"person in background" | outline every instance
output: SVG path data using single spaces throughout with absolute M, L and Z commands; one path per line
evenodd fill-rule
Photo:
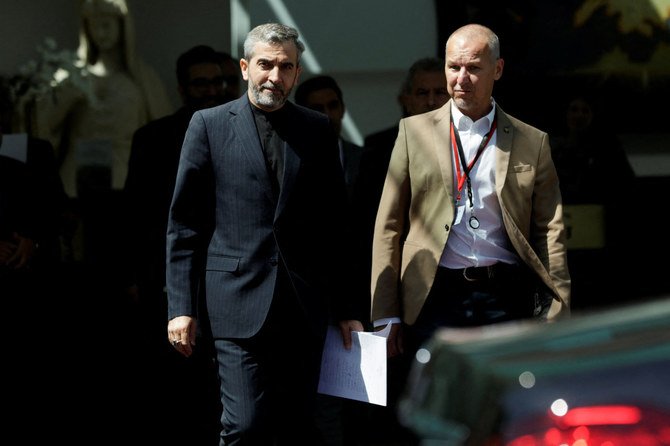
M 353 187 L 358 174 L 361 157 L 364 151 L 363 147 L 357 145 L 342 138 L 342 122 L 346 110 L 341 88 L 333 77 L 328 75 L 316 75 L 300 83 L 295 90 L 295 103 L 326 114 L 335 132 L 338 136 L 340 163 L 341 161 L 350 201 L 353 199 Z M 333 446 L 350 444 L 358 434 L 350 429 L 360 411 L 357 402 L 327 395 L 318 394 L 317 399 L 317 424 L 322 434 L 323 440 L 323 446 Z
M 40 407 L 54 414 L 42 425 L 57 437 L 68 429 L 63 426 L 68 423 L 61 406 L 65 397 L 74 405 L 78 396 L 72 389 L 79 376 L 79 370 L 71 368 L 74 363 L 69 356 L 65 362 L 63 352 L 55 343 L 43 342 L 55 333 L 66 338 L 75 338 L 73 305 L 69 299 L 59 299 L 67 294 L 62 276 L 59 237 L 62 230 L 68 203 L 60 177 L 52 146 L 48 141 L 20 132 L 14 132 L 15 101 L 10 92 L 12 83 L 0 77 L 0 295 L 8 318 L 4 325 L 13 338 L 6 348 L 5 376 L 9 384 L 4 388 L 5 404 L 12 407 L 8 420 L 10 426 L 23 426 L 37 422 L 35 408 Z M 34 372 L 42 367 L 45 362 L 52 364 L 50 375 L 58 382 L 59 386 L 44 386 L 44 382 Z
M 477 24 L 468 24 L 454 31 L 447 40 L 445 71 L 451 100 L 440 109 L 402 119 L 388 169 L 374 229 L 371 288 L 373 325 L 378 329 L 392 323 L 387 341 L 388 357 L 404 357 L 409 372 L 416 350 L 440 327 L 471 327 L 522 319 L 552 321 L 569 315 L 570 279 L 567 266 L 566 238 L 558 178 L 552 159 L 548 135 L 506 114 L 492 96 L 495 82 L 501 78 L 504 66 L 498 37 L 490 28 Z
M 635 174 L 615 130 L 606 126 L 606 122 L 598 119 L 597 102 L 590 94 L 577 93 L 568 96 L 561 128 L 551 135 L 552 158 L 557 169 L 568 231 L 568 259 L 572 284 L 572 308 L 583 309 L 599 305 L 612 305 L 622 293 L 613 288 L 609 278 L 625 261 L 627 251 L 622 217 L 624 208 L 633 201 Z M 615 192 L 611 187 L 612 178 L 629 186 Z
M 434 57 L 426 57 L 417 60 L 411 65 L 401 85 L 397 98 L 398 102 L 401 107 L 402 118 L 436 109 L 442 106 L 449 99 L 444 72 L 444 60 Z M 367 135 L 364 140 L 364 148 L 377 148 L 390 154 L 398 133 L 398 125 L 396 124 L 383 130 Z
M 369 269 L 374 223 L 391 154 L 398 132 L 398 124 L 382 131 L 365 137 L 365 152 L 361 158 L 358 176 L 356 180 L 353 193 L 354 199 L 354 213 L 356 221 L 360 228 L 359 233 L 361 237 L 359 245 L 364 246 L 364 252 L 367 277 L 369 277 Z M 413 63 L 410 67 L 402 84 L 398 100 L 402 107 L 403 117 L 407 117 L 437 109 L 444 105 L 449 99 L 444 68 L 444 60 L 437 58 L 422 58 Z
M 12 133 L 13 109 L 9 87 L 3 78 L 0 82 L 0 291 L 9 303 L 16 300 L 26 302 L 40 297 L 37 292 L 54 269 L 58 268 L 60 259 L 58 238 L 61 214 L 65 212 L 66 198 L 64 194 L 52 148 L 48 141 L 32 137 L 24 133 Z
M 346 189 L 338 155 L 337 136 L 324 115 L 286 101 L 301 72 L 300 58 L 304 47 L 295 28 L 271 22 L 253 28 L 246 37 L 240 66 L 243 78 L 248 82 L 247 94 L 227 104 L 194 112 L 185 137 L 168 221 L 167 248 L 168 338 L 177 351 L 187 357 L 192 354 L 199 324 L 208 324 L 214 340 L 220 381 L 220 394 L 223 407 L 221 445 L 273 445 L 320 444 L 313 413 L 324 340 L 329 320 L 338 320 L 345 348 L 351 348 L 351 330 L 364 330 L 348 301 L 347 277 Z M 183 408 L 175 404 L 171 408 L 176 417 Z M 182 380 L 172 384 L 185 387 L 192 384 Z
M 351 199 L 353 192 L 354 182 L 358 176 L 359 166 L 364 148 L 342 138 L 342 122 L 346 110 L 341 89 L 333 77 L 326 75 L 317 75 L 302 82 L 297 86 L 294 97 L 296 104 L 318 111 L 327 115 L 336 133 L 339 137 L 340 159 L 344 172 L 346 185 Z
M 139 330 L 142 335 L 144 353 L 137 358 L 144 367 L 138 369 L 144 372 L 138 392 L 143 392 L 158 425 L 147 429 L 152 440 L 164 444 L 218 445 L 221 408 L 217 395 L 218 381 L 211 338 L 206 331 L 199 334 L 198 347 L 189 359 L 177 354 L 165 338 L 165 326 L 167 322 L 166 269 L 165 255 L 167 220 L 176 178 L 181 149 L 189 122 L 195 111 L 223 104 L 239 97 L 239 83 L 238 66 L 229 54 L 216 51 L 207 45 L 197 45 L 181 54 L 176 61 L 176 77 L 182 105 L 175 113 L 148 123 L 134 133 L 124 192 L 128 209 L 125 215 L 129 218 L 126 226 L 129 257 L 132 266 L 129 281 L 132 293 L 137 300 L 139 313 Z M 175 423 L 170 408 L 170 402 L 193 408 L 183 414 L 179 423 Z M 187 379 L 194 384 L 168 392 L 175 380 Z

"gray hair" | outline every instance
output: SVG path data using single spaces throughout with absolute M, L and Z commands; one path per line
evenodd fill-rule
M 400 94 L 407 94 L 411 93 L 416 74 L 420 72 L 425 72 L 445 73 L 445 63 L 443 59 L 432 57 L 425 57 L 414 62 L 410 67 L 400 89 Z
M 248 61 L 252 59 L 254 54 L 254 48 L 257 43 L 276 44 L 280 45 L 289 42 L 293 43 L 297 49 L 298 57 L 298 66 L 299 64 L 301 55 L 305 48 L 304 44 L 299 39 L 299 34 L 297 30 L 289 26 L 277 23 L 267 23 L 254 27 L 248 34 L 244 42 L 244 58 Z

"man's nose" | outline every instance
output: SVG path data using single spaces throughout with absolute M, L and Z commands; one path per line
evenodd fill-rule
M 270 79 L 273 83 L 277 83 L 280 79 L 280 70 L 278 66 L 274 66 L 269 72 L 268 75 L 269 81 Z
M 458 76 L 457 78 L 459 83 L 463 83 L 467 78 L 467 71 L 466 73 L 465 69 L 461 69 L 458 74 Z

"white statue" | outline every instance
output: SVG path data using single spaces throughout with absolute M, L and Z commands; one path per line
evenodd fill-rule
M 67 194 L 74 198 L 93 181 L 96 187 L 108 187 L 112 190 L 122 190 L 125 181 L 132 137 L 134 131 L 149 121 L 166 115 L 174 111 L 162 82 L 154 71 L 137 56 L 135 49 L 134 29 L 125 0 L 81 0 L 78 57 L 84 76 L 57 77 L 53 90 L 38 100 L 36 107 L 36 134 L 51 141 L 61 162 L 60 172 Z

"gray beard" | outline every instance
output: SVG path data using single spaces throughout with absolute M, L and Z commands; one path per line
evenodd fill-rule
M 251 92 L 256 103 L 262 106 L 274 109 L 281 107 L 285 103 L 287 98 L 290 91 L 285 95 L 275 95 L 267 93 L 264 94 L 258 86 L 252 86 Z

